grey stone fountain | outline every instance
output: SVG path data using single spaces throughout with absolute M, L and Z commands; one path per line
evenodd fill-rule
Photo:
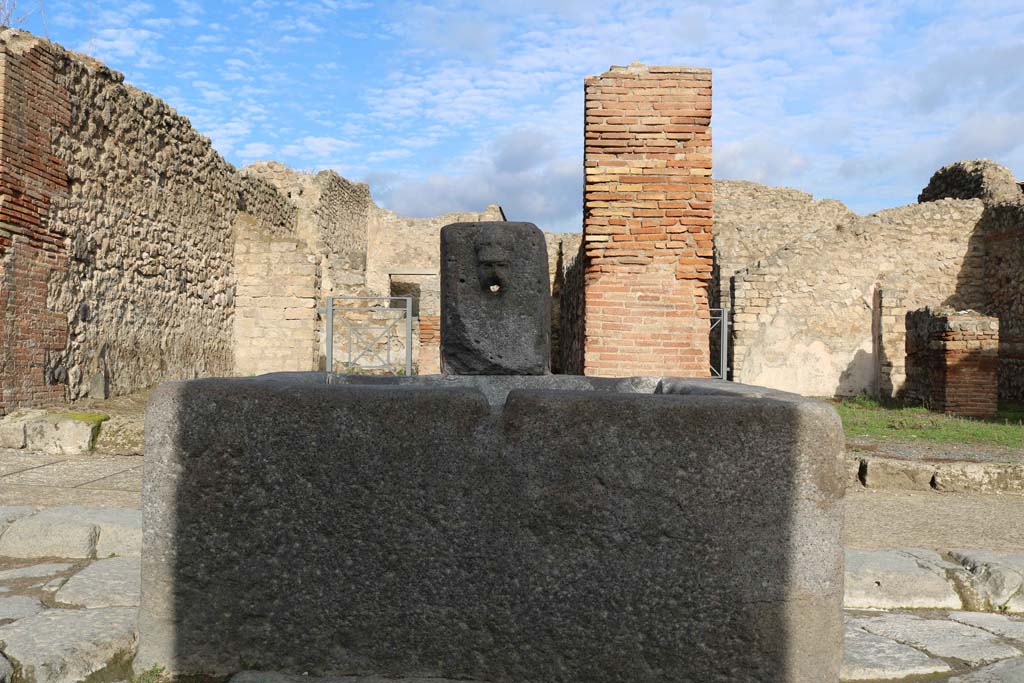
M 394 378 L 298 373 L 171 383 L 156 390 L 147 413 L 144 501 L 143 595 L 136 671 L 158 664 L 177 675 L 225 675 L 244 670 L 331 675 L 516 682 L 709 681 L 837 681 L 841 647 L 843 444 L 840 423 L 830 406 L 798 396 L 720 381 L 653 377 L 610 379 L 548 375 L 549 295 L 543 234 L 526 223 L 466 223 L 447 226 L 442 233 L 442 376 Z

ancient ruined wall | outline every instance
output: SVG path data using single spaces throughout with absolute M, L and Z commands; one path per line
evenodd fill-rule
M 568 304 L 562 304 L 566 289 L 565 274 L 567 262 L 574 261 L 578 255 L 582 237 L 581 233 L 545 233 L 549 267 L 549 279 L 551 286 L 551 371 L 556 374 L 567 374 L 563 367 L 562 341 L 564 332 L 562 318 L 563 310 Z M 569 324 L 574 324 L 574 320 L 570 318 Z M 571 290 L 569 296 L 575 295 Z
M 944 308 L 932 309 L 927 307 L 906 314 L 906 384 L 903 398 L 912 403 L 921 403 L 936 411 L 965 416 L 985 418 L 993 417 L 997 414 L 999 327 L 998 320 L 970 310 L 960 311 Z
M 559 305 L 559 325 L 558 362 L 553 364 L 553 369 L 562 374 L 584 374 L 585 308 L 585 282 L 583 244 L 581 240 L 575 252 L 563 251 L 562 267 L 555 282 Z
M 312 251 L 322 256 L 322 269 L 321 296 L 355 296 L 364 292 L 367 257 L 367 230 L 371 211 L 375 208 L 367 184 L 349 182 L 333 171 L 327 170 L 312 174 L 293 170 L 277 162 L 259 162 L 243 168 L 242 175 L 263 180 L 279 190 L 297 210 L 296 233 L 307 242 Z
M 234 261 L 237 278 L 234 319 L 235 374 L 251 375 L 277 371 L 306 371 L 318 369 L 318 322 L 316 309 L 319 290 L 319 258 L 310 252 L 305 240 L 268 230 L 265 223 L 243 213 L 235 222 L 236 237 Z
M 877 366 L 872 331 L 873 305 L 876 289 L 900 289 L 906 293 L 904 305 L 912 309 L 928 304 L 945 304 L 965 308 L 984 305 L 984 254 L 972 238 L 985 209 L 980 200 L 946 200 L 886 210 L 834 228 L 816 230 L 735 277 L 734 298 L 733 368 L 735 380 L 817 396 L 848 395 L 874 391 Z M 898 316 L 906 312 L 889 310 L 889 315 Z M 901 353 L 894 348 L 889 357 Z
M 297 209 L 267 182 L 243 177 L 212 148 L 209 141 L 162 101 L 123 83 L 123 76 L 93 60 L 22 32 L 6 31 L 0 35 L 0 103 L 0 317 L 3 321 L 0 361 L 0 413 L 16 407 L 131 392 L 169 379 L 232 374 L 235 370 L 235 272 L 234 267 L 236 227 L 247 222 L 278 238 L 295 232 Z
M 1024 401 L 1024 275 L 1024 194 L 1010 169 L 987 159 L 954 162 L 935 172 L 918 199 L 922 202 L 930 202 L 945 198 L 977 198 L 985 202 L 985 213 L 971 241 L 971 252 L 983 254 L 985 263 L 983 277 L 962 278 L 959 289 L 962 299 L 970 299 L 979 311 L 999 318 L 1000 338 L 999 395 L 1002 400 Z
M 709 69 L 632 65 L 585 79 L 585 112 L 584 263 L 585 275 L 584 374 L 606 376 L 669 374 L 687 376 L 709 375 L 709 305 L 707 288 L 713 265 L 711 161 L 711 73 Z
M 0 415 L 16 407 L 39 405 L 62 398 L 66 374 L 59 360 L 67 341 L 67 321 L 64 315 L 47 305 L 50 284 L 66 276 L 68 256 L 64 241 L 65 232 L 48 219 L 53 203 L 67 193 L 67 168 L 64 160 L 54 154 L 50 144 L 50 128 L 66 126 L 71 114 L 67 94 L 55 81 L 54 55 L 14 32 L 0 33 Z
M 958 199 L 981 199 L 988 202 L 1018 201 L 1021 197 L 1021 189 L 1010 170 L 988 159 L 958 161 L 943 167 L 933 174 L 928 184 L 919 195 L 918 200 L 921 203 L 934 201 L 945 198 Z
M 729 281 L 734 274 L 773 254 L 807 234 L 822 229 L 833 229 L 839 225 L 853 221 L 857 216 L 838 200 L 815 200 L 811 194 L 788 188 L 768 186 L 747 181 L 729 180 L 714 180 L 715 216 L 714 220 L 715 274 L 711 289 L 712 307 L 729 306 Z
M 999 369 L 999 395 L 1002 400 L 1024 402 L 1024 200 L 989 205 L 986 209 L 981 238 L 985 250 L 987 297 L 986 306 L 980 309 L 985 313 L 998 317 L 1000 326 Z
M 420 296 L 419 310 L 426 315 L 439 315 L 440 229 L 449 223 L 478 221 L 504 221 L 504 214 L 498 205 L 490 205 L 481 213 L 467 212 L 451 213 L 433 217 L 416 218 L 399 216 L 393 212 L 373 205 L 371 209 L 368 224 L 366 283 L 369 290 L 377 296 L 390 296 L 393 282 L 404 283 L 419 288 Z
M 71 107 L 69 126 L 56 130 L 52 148 L 68 167 L 69 191 L 54 204 L 48 217 L 53 228 L 67 235 L 71 245 L 67 276 L 51 284 L 48 306 L 68 315 L 69 343 L 60 364 L 67 369 L 69 399 L 82 396 L 105 375 L 113 393 L 123 393 L 173 378 L 230 374 L 233 369 L 231 322 L 233 285 L 231 224 L 237 212 L 239 182 L 234 170 L 188 122 L 159 99 L 124 84 L 122 76 L 93 61 L 55 46 L 41 47 L 54 54 L 56 84 L 67 92 Z

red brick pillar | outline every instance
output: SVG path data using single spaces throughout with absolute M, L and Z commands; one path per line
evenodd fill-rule
M 66 315 L 48 308 L 48 288 L 52 278 L 61 276 L 66 269 L 65 235 L 52 232 L 48 221 L 52 198 L 65 194 L 68 182 L 66 165 L 52 152 L 52 131 L 69 127 L 70 111 L 68 96 L 56 84 L 52 50 L 46 43 L 26 35 L 8 34 L 0 43 L 0 415 L 22 406 L 35 406 L 64 400 L 64 386 L 55 358 L 64 351 L 67 341 Z
M 420 314 L 419 319 L 419 351 L 418 374 L 440 374 L 440 316 L 435 315 L 431 316 Z
M 907 314 L 907 397 L 909 401 L 926 403 L 931 410 L 971 417 L 994 417 L 997 412 L 999 355 L 999 322 L 997 318 L 984 316 L 973 311 L 933 310 L 926 308 Z
M 584 207 L 585 281 L 584 374 L 597 376 L 668 375 L 704 377 L 709 375 L 709 317 L 707 287 L 712 273 L 713 243 L 711 131 L 711 73 L 709 69 L 634 64 L 628 67 L 612 67 L 609 72 L 585 80 L 585 172 Z

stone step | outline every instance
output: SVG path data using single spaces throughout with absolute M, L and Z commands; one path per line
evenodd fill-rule
M 886 489 L 928 491 L 932 490 L 951 493 L 999 493 L 1024 494 L 1024 463 L 1015 462 L 937 461 L 906 460 L 884 457 L 847 457 L 848 486 L 861 486 L 871 489 Z

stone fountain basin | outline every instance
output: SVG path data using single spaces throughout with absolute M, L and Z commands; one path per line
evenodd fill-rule
M 828 404 L 772 390 L 713 380 L 560 376 L 437 376 L 398 378 L 284 372 L 255 378 L 199 380 L 166 384 L 155 391 L 147 413 L 144 506 L 143 590 L 137 671 L 158 664 L 177 674 L 228 674 L 245 669 L 458 678 L 492 681 L 837 681 L 841 646 L 843 445 L 840 420 Z

